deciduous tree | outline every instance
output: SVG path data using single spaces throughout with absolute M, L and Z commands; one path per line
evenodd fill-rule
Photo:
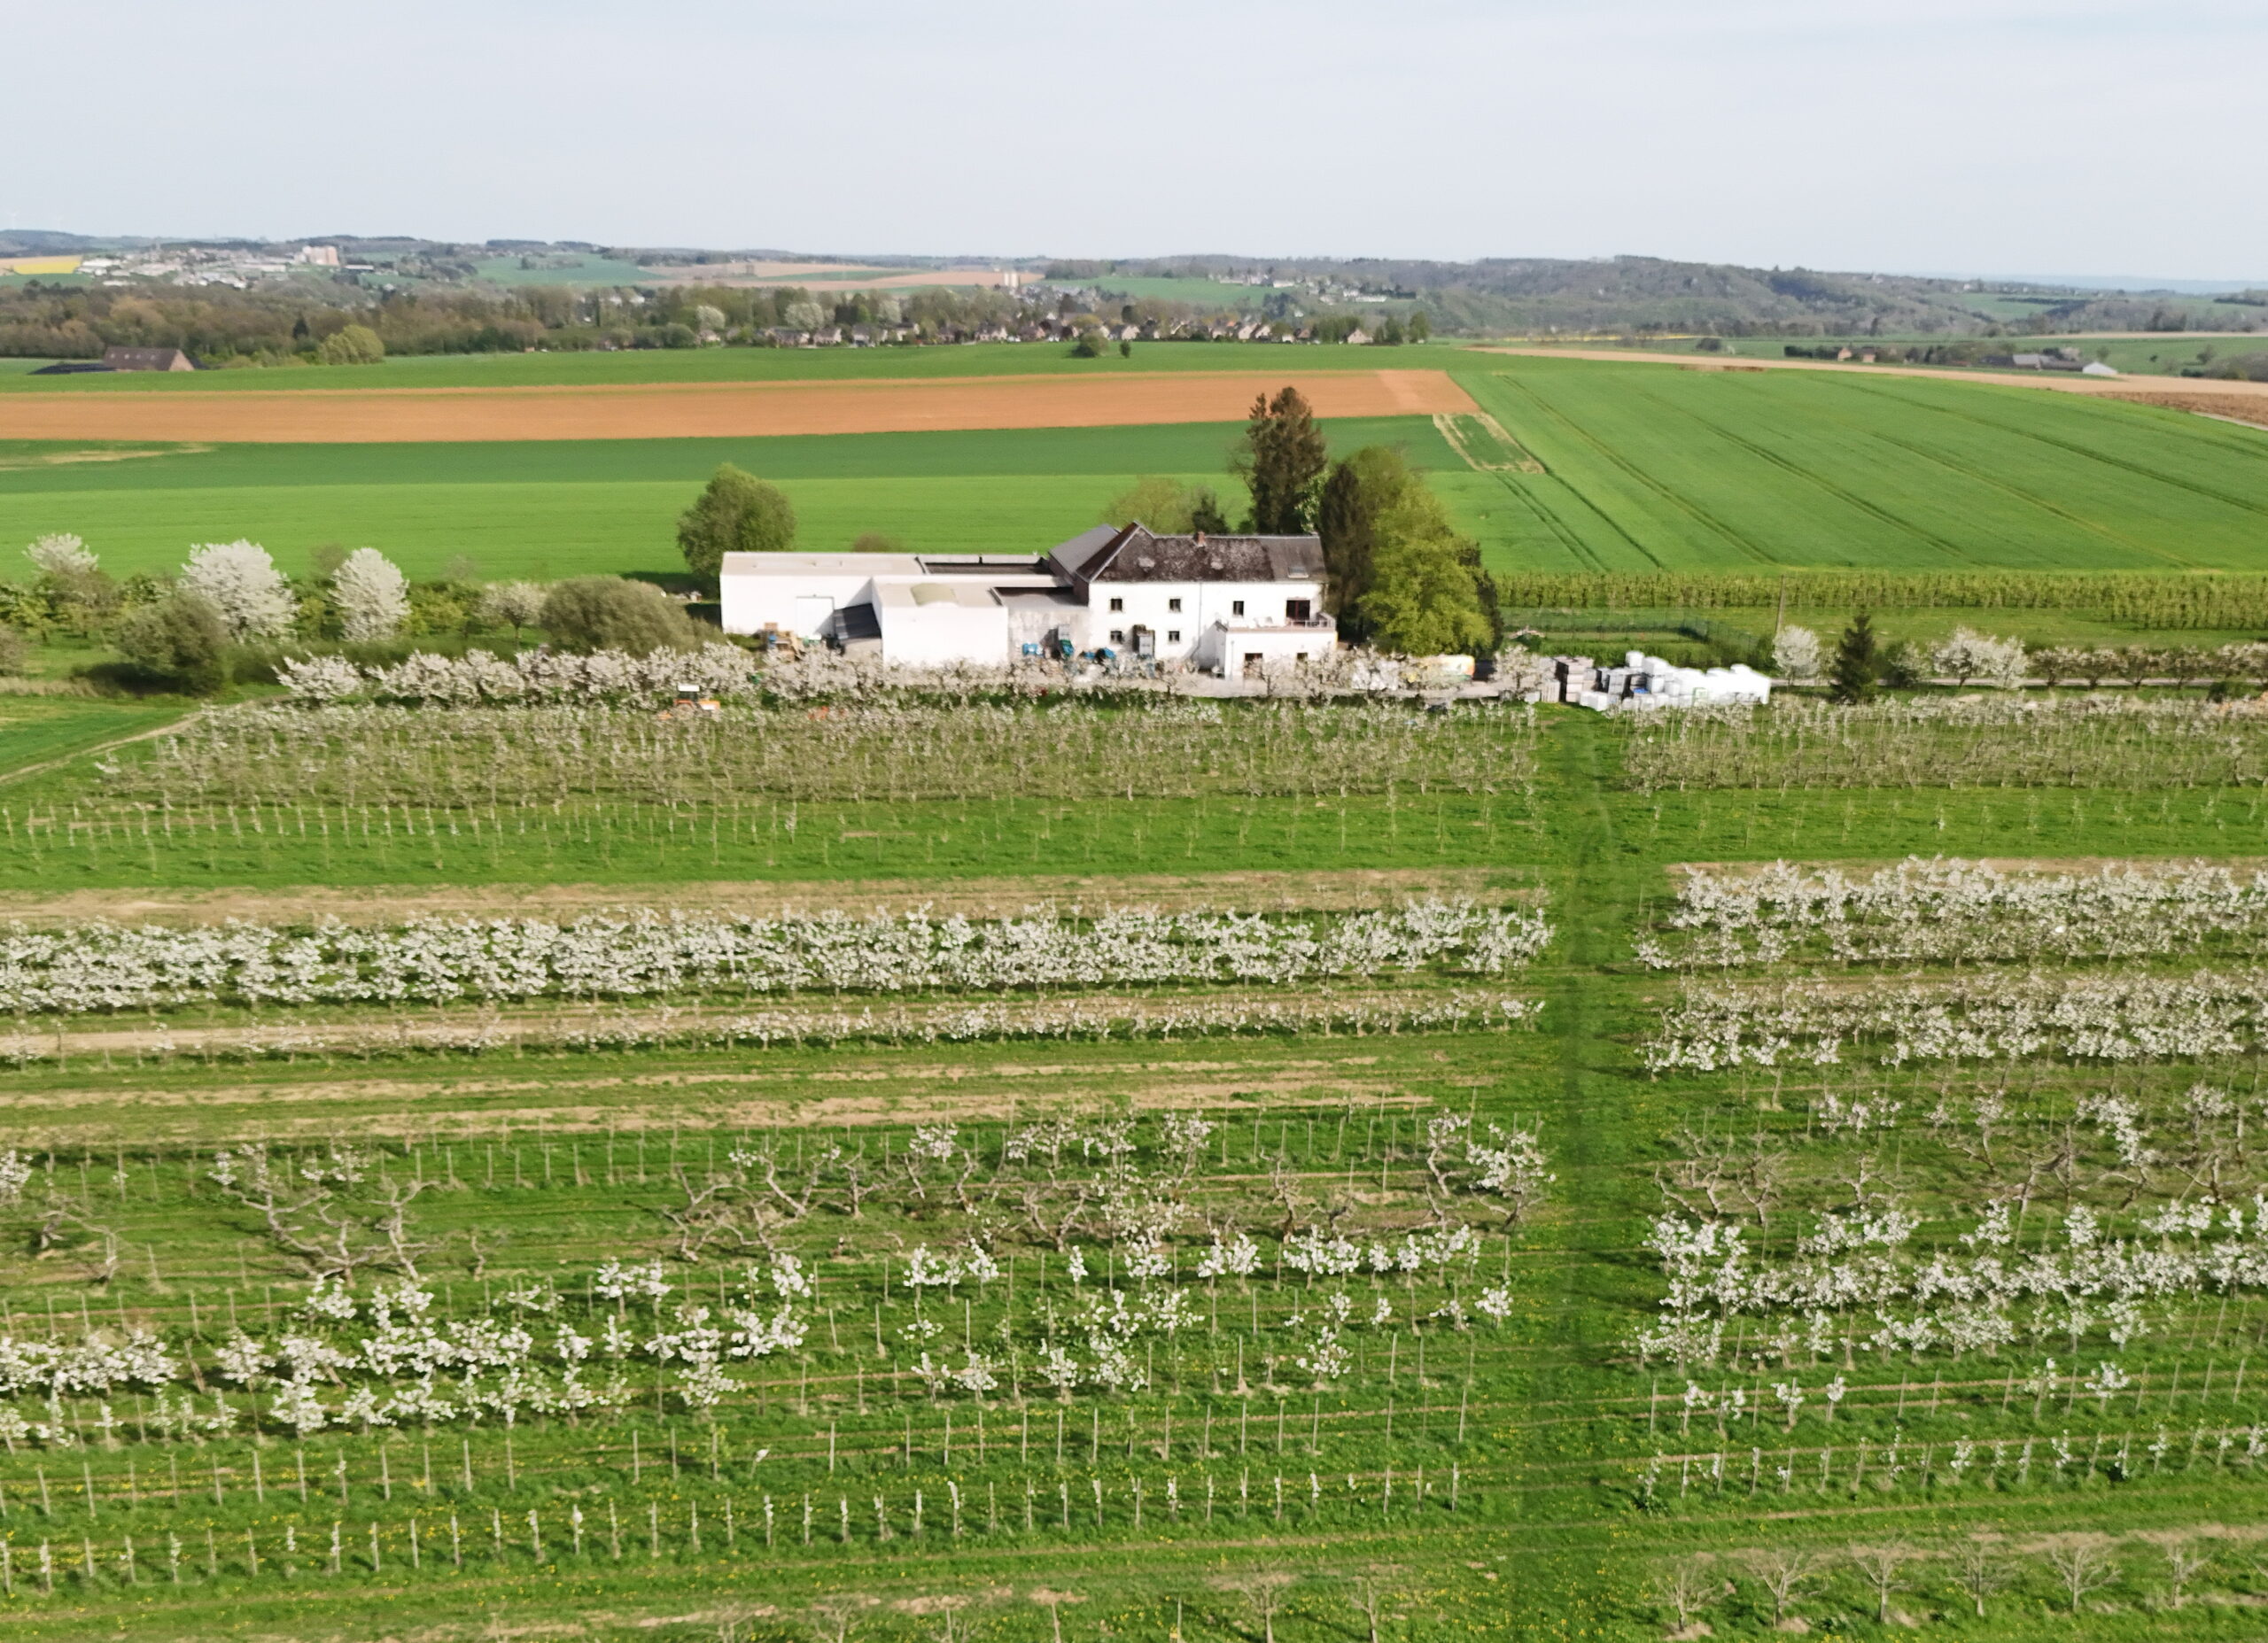
M 697 500 L 679 518 L 678 541 L 687 564 L 696 575 L 711 581 L 720 574 L 722 556 L 727 552 L 780 552 L 793 548 L 796 532 L 796 515 L 787 498 L 775 487 L 729 463 L 719 466 Z
M 287 582 L 265 548 L 241 538 L 234 542 L 204 545 L 192 548 L 181 577 L 181 586 L 209 601 L 233 639 L 280 636 L 291 631 L 299 609 Z
M 349 554 L 330 579 L 333 598 L 340 616 L 344 637 L 352 642 L 391 638 L 409 614 L 408 582 L 399 568 L 375 549 L 365 546 Z

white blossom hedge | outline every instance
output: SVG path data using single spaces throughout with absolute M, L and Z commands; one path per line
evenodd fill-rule
M 1939 981 L 1689 983 L 1661 1013 L 1656 1032 L 1639 1048 L 1643 1064 L 1655 1071 L 1833 1065 L 1841 1060 L 1873 1058 L 1891 1066 L 1917 1062 L 2015 1061 L 2040 1057 L 2109 1063 L 2218 1058 L 2243 1053 L 2268 1042 L 2268 973 L 2245 970 L 2167 974 L 1987 975 Z
M 1545 917 L 1526 910 L 1429 901 L 1399 910 L 1296 917 L 1229 912 L 1108 911 L 1092 918 L 1041 916 L 983 920 L 914 912 L 855 918 L 841 912 L 768 918 L 644 910 L 560 923 L 533 918 L 426 918 L 377 929 L 330 921 L 297 932 L 245 922 L 180 928 L 97 923 L 53 931 L 14 927 L 0 937 L 0 1011 L 39 1015 L 158 1010 L 193 1004 L 295 1004 L 592 999 L 806 992 L 985 991 L 1240 982 L 1284 985 L 1427 972 L 1493 976 L 1530 963 L 1552 936 Z
M 2208 864 L 2109 863 L 2079 872 L 2009 872 L 1971 861 L 1916 858 L 1869 873 L 1782 862 L 1749 872 L 1698 870 L 1686 876 L 1664 924 L 1668 934 L 1638 939 L 1639 960 L 1658 969 L 1732 968 L 1811 959 L 1845 964 L 2078 961 L 2085 959 L 2257 953 L 2268 939 L 2268 874 Z
M 494 706 L 591 701 L 659 705 L 673 701 L 683 689 L 718 698 L 751 699 L 760 694 L 755 658 L 734 646 L 718 643 L 687 651 L 658 650 L 642 657 L 608 648 L 584 654 L 528 649 L 508 658 L 478 648 L 458 658 L 419 651 L 400 663 L 364 667 L 335 655 L 291 658 L 277 664 L 277 681 L 294 696 L 315 705 L 358 700 L 429 706 Z

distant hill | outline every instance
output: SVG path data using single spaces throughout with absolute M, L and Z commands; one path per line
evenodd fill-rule
M 1161 278 L 1233 283 L 1256 275 L 1347 287 L 1425 306 L 1439 329 L 1459 333 L 1666 331 L 1742 336 L 1977 335 L 2002 331 L 2188 329 L 2232 324 L 2227 307 L 2212 315 L 2210 296 L 2166 291 L 2135 293 L 2016 282 L 1755 267 L 1634 256 L 1592 260 L 1492 259 L 1466 263 L 1388 260 L 1259 259 L 1220 254 L 1058 266 L 1056 271 L 1107 291 L 1115 279 L 1139 280 L 1154 294 Z M 1250 300 L 1260 306 L 1287 295 L 1256 287 Z
M 1046 304 L 1068 290 L 1115 318 L 1130 304 L 1142 319 L 1199 321 L 1231 311 L 1304 325 L 1334 315 L 1341 326 L 1422 306 L 1435 332 L 1466 336 L 1642 334 L 1839 337 L 1961 337 L 2268 329 L 2268 296 L 2203 282 L 2160 281 L 2116 289 L 2098 279 L 1989 279 L 1760 267 L 1631 255 L 1585 260 L 1511 258 L 1460 262 L 1392 259 L 1276 258 L 1208 253 L 1143 259 L 1073 260 L 1021 257 L 976 260 L 1022 271 L 1047 286 Z M 516 239 L 455 243 L 404 235 L 328 234 L 278 242 L 86 236 L 56 230 L 13 229 L 0 234 L 0 258 L 114 251 L 136 260 L 187 260 L 206 275 L 214 261 L 287 259 L 307 243 L 333 245 L 349 269 L 338 277 L 392 290 L 415 283 L 423 289 L 623 285 L 699 283 L 704 267 L 755 261 L 911 270 L 947 266 L 943 259 L 897 253 L 843 255 L 769 248 L 641 247 Z

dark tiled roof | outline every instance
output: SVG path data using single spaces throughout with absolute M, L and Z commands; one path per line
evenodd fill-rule
M 1158 536 L 1137 523 L 1125 528 L 1078 563 L 1067 563 L 1064 569 L 1086 579 L 1114 582 L 1168 581 L 1262 582 L 1322 577 L 1323 560 L 1319 539 L 1313 536 L 1211 535 L 1204 536 Z

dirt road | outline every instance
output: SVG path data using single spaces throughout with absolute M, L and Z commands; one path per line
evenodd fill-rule
M 560 387 L 12 395 L 0 397 L 0 439 L 280 443 L 455 442 L 693 438 L 1241 422 L 1256 395 L 1294 384 L 1324 417 L 1369 417 L 1474 411 L 1473 402 L 1446 373 L 1436 370 L 1285 372 L 1160 373 L 1098 377 L 1037 375 L 974 379 Z

